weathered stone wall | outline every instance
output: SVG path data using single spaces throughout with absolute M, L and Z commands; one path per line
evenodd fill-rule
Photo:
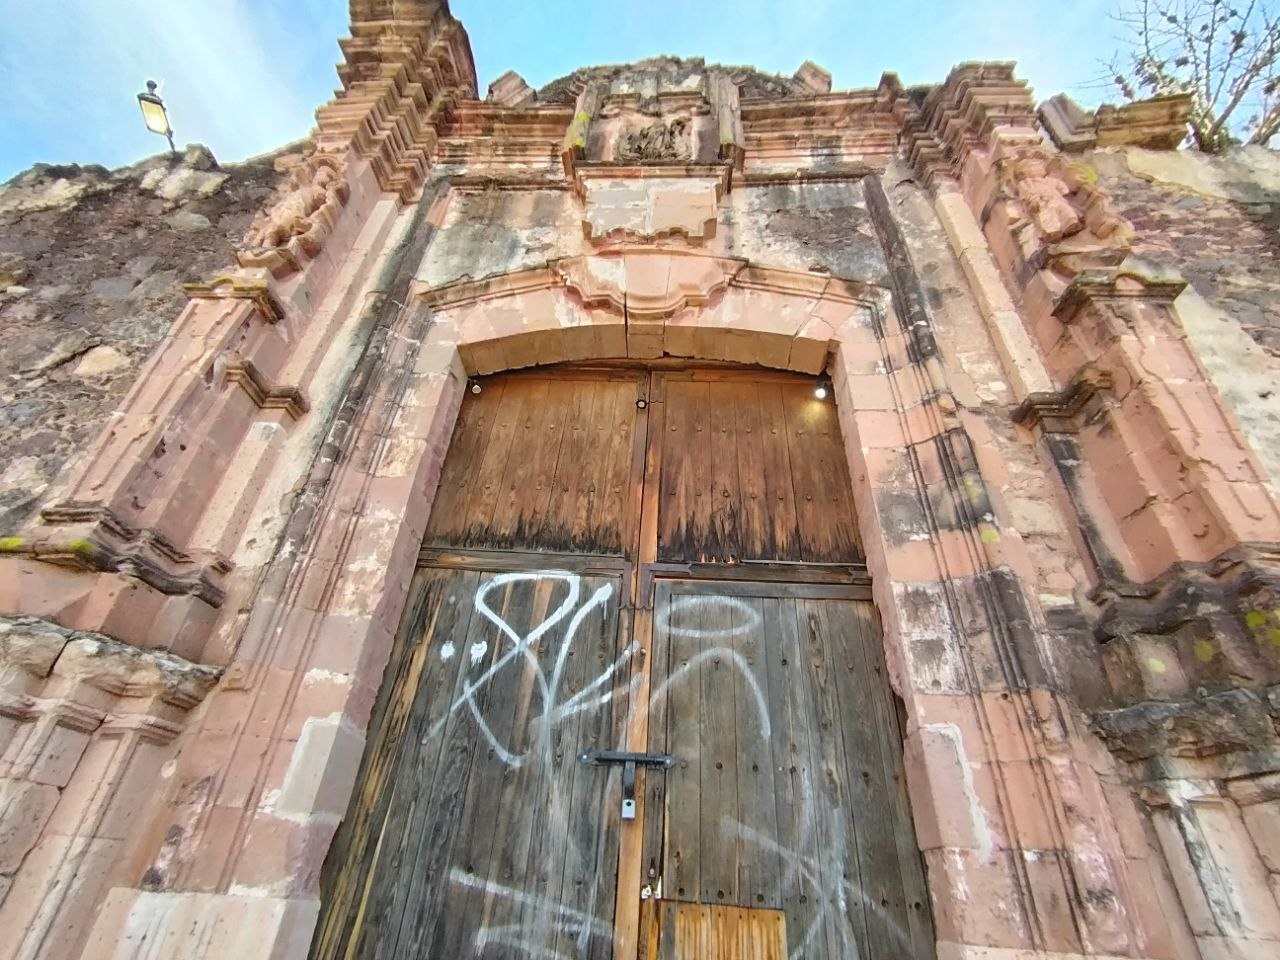
M 1253 147 L 1220 158 L 1191 151 L 1158 151 L 1131 147 L 1092 151 L 1083 157 L 1113 199 L 1113 208 L 1136 228 L 1135 254 L 1175 268 L 1192 286 L 1177 300 L 1178 313 L 1207 371 L 1243 426 L 1258 455 L 1270 471 L 1273 490 L 1280 482 L 1280 217 L 1280 153 Z
M 703 237 L 696 214 L 671 223 L 655 222 L 664 205 L 681 206 L 697 194 L 667 180 L 659 188 L 609 185 L 592 191 L 586 204 L 586 221 L 608 236 L 658 240 L 674 232 L 689 235 L 691 241 L 718 255 L 741 258 L 759 266 L 824 274 L 887 286 L 888 271 L 867 212 L 862 186 L 856 181 L 825 183 L 788 183 L 737 187 L 717 208 L 711 186 L 705 187 L 707 209 L 719 225 Z M 416 278 L 429 286 L 492 277 L 590 251 L 594 245 L 583 237 L 584 204 L 566 189 L 513 191 L 482 189 L 455 192 L 443 228 L 443 241 L 430 249 Z
M 0 188 L 0 320 L 6 348 L 0 353 L 0 447 L 5 453 L 0 471 L 0 530 L 15 531 L 45 499 L 71 456 L 94 439 L 186 302 L 181 283 L 206 278 L 226 267 L 252 216 L 281 180 L 269 157 L 222 168 L 204 147 L 194 146 L 178 159 L 162 155 L 114 172 L 98 167 L 36 165 Z

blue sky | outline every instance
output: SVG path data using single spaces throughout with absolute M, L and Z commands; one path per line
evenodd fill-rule
M 346 0 L 0 0 L 5 29 L 0 35 L 0 182 L 37 161 L 123 165 L 158 151 L 165 143 L 144 130 L 134 97 L 149 77 L 161 81 L 179 143 L 203 141 L 224 161 L 241 160 L 307 134 L 314 111 L 336 88 L 337 38 L 347 32 Z M 451 7 L 470 33 L 482 96 L 489 82 L 510 67 L 536 87 L 583 65 L 626 61 L 659 54 L 692 56 L 790 74 L 807 58 L 831 70 L 837 88 L 874 85 L 884 70 L 895 70 L 907 84 L 942 80 L 952 63 L 975 59 L 1013 59 L 1042 99 L 1064 89 L 1087 103 L 1109 94 L 1096 86 L 1101 62 L 1115 50 L 1118 30 L 1107 15 L 1115 0 L 1054 0 L 867 3 L 853 0 L 647 0 L 453 0 Z

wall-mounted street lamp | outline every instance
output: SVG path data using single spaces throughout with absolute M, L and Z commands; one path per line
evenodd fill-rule
M 816 381 L 813 392 L 814 397 L 819 400 L 825 400 L 830 395 L 831 389 L 831 381 L 829 377 L 824 374 Z
M 147 88 L 146 92 L 138 93 L 137 98 L 147 127 L 151 132 L 167 137 L 171 152 L 176 155 L 173 137 L 173 132 L 164 102 L 156 92 L 158 85 L 154 80 L 148 80 L 146 84 Z

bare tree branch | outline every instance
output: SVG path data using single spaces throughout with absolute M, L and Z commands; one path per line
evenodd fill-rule
M 1246 0 L 1238 9 L 1231 0 L 1119 0 L 1123 5 L 1113 16 L 1130 34 L 1127 47 L 1108 63 L 1112 81 L 1127 101 L 1177 92 L 1192 94 L 1192 108 L 1189 120 L 1192 141 L 1199 150 L 1215 152 L 1242 141 L 1264 144 L 1280 130 L 1280 80 L 1276 71 L 1280 60 L 1280 19 L 1274 10 L 1280 0 Z

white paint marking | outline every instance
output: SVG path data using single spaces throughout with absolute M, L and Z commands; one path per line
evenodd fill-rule
M 445 662 L 449 661 L 455 655 L 456 651 L 455 645 L 451 642 L 446 642 L 441 646 L 440 654 L 441 660 Z
M 479 641 L 471 645 L 469 653 L 471 665 L 474 666 L 480 663 L 483 659 L 488 650 L 488 645 L 487 641 Z

